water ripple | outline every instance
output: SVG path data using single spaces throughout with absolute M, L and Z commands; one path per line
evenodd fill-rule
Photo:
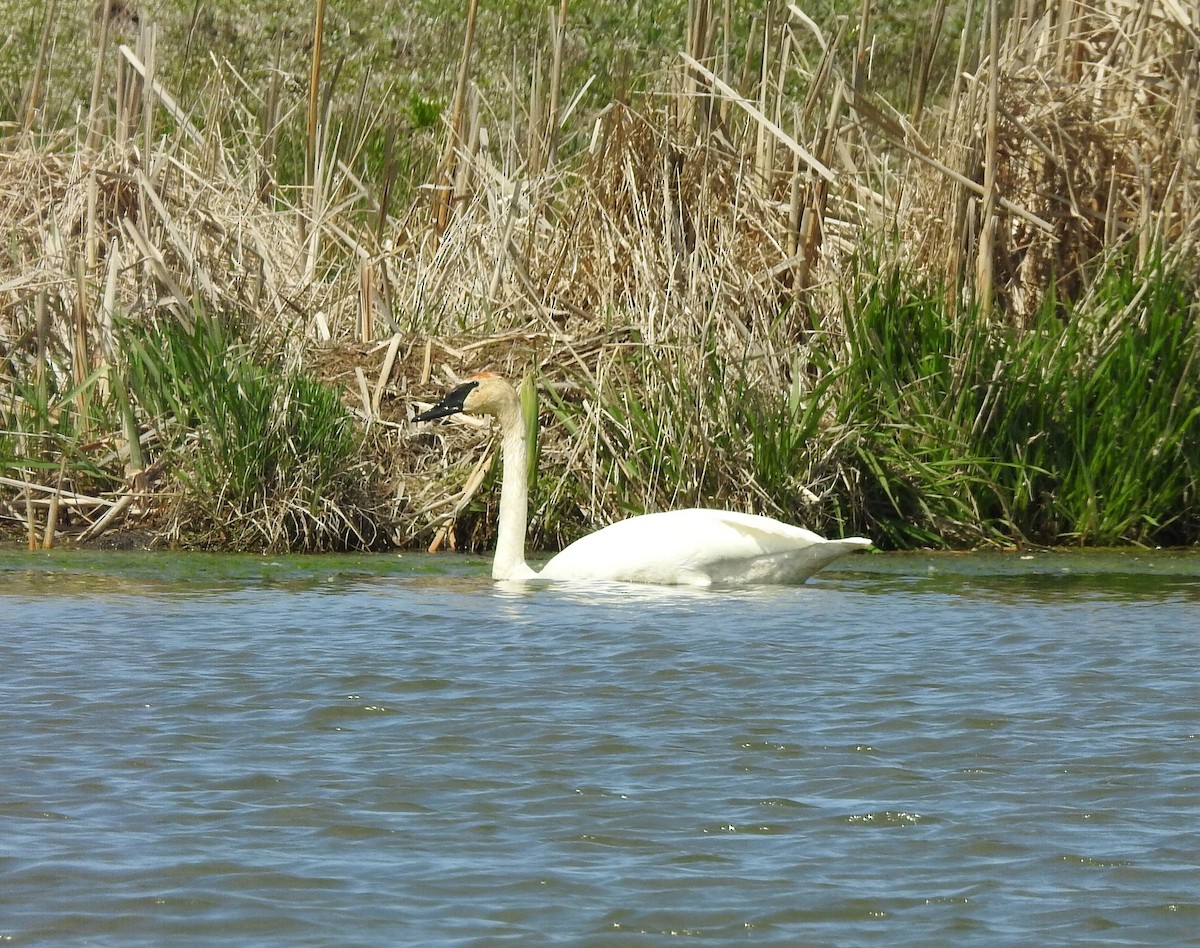
M 548 944 L 624 945 L 685 937 L 712 944 L 1194 943 L 1200 912 L 1194 832 L 1200 816 L 1200 643 L 1195 636 L 1198 560 L 1100 560 L 877 557 L 794 590 L 695 591 L 493 586 L 469 559 L 440 575 L 418 558 L 391 560 L 7 557 L 0 557 L 0 722 L 4 767 L 0 788 L 0 938 L 28 944 Z

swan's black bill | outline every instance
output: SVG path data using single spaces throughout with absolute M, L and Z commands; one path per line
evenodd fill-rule
M 479 382 L 467 382 L 457 387 L 450 392 L 437 404 L 426 411 L 415 415 L 412 421 L 419 422 L 434 420 L 452 415 L 463 411 L 466 397 L 477 386 Z

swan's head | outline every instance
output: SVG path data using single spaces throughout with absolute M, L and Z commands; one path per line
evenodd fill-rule
M 449 416 L 461 412 L 469 414 L 502 416 L 514 406 L 519 405 L 519 399 L 511 385 L 501 377 L 490 373 L 484 373 L 472 377 L 446 394 L 438 404 L 414 417 L 413 421 L 428 421 Z

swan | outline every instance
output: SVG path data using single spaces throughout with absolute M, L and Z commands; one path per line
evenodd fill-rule
M 524 547 L 528 512 L 528 452 L 520 399 L 514 387 L 500 376 L 486 372 L 472 377 L 449 392 L 438 404 L 414 416 L 414 422 L 426 422 L 459 413 L 494 416 L 499 422 L 502 436 L 502 480 L 497 541 L 491 576 L 498 581 L 535 579 L 605 581 L 694 586 L 800 583 L 842 555 L 871 546 L 871 541 L 860 536 L 830 541 L 810 531 L 768 517 L 714 509 L 685 509 L 641 515 L 611 524 L 570 544 L 546 563 L 539 573 L 526 564 Z

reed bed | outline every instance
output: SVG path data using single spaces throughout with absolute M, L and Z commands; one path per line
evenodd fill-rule
M 418 429 L 406 417 L 462 375 L 486 367 L 526 380 L 541 462 L 531 526 L 535 543 L 551 547 L 626 513 L 703 503 L 774 513 L 829 532 L 867 531 L 886 546 L 1197 541 L 1200 473 L 1197 136 L 1200 23 L 1177 3 L 1022 3 L 1002 22 L 994 2 L 964 18 L 959 36 L 938 37 L 957 65 L 942 77 L 933 40 L 916 52 L 904 111 L 872 90 L 870 12 L 819 24 L 795 4 L 775 4 L 755 20 L 700 0 L 690 5 L 677 58 L 635 94 L 600 103 L 568 84 L 572 12 L 560 3 L 544 29 L 544 54 L 500 83 L 474 74 L 479 5 L 463 4 L 461 57 L 436 145 L 425 98 L 407 102 L 404 135 L 376 133 L 399 109 L 361 85 L 351 106 L 339 100 L 317 15 L 307 72 L 253 87 L 243 74 L 214 64 L 209 92 L 186 109 L 155 66 L 172 56 L 142 20 L 130 42 L 109 41 L 101 13 L 91 96 L 78 122 L 38 120 L 45 79 L 32 75 L 25 110 L 0 145 L 0 219 L 10 237 L 0 276 L 0 514 L 35 545 L 130 532 L 140 542 L 282 550 L 489 544 L 493 442 L 486 428 L 465 423 Z M 303 162 L 286 159 L 286 140 L 299 141 Z

